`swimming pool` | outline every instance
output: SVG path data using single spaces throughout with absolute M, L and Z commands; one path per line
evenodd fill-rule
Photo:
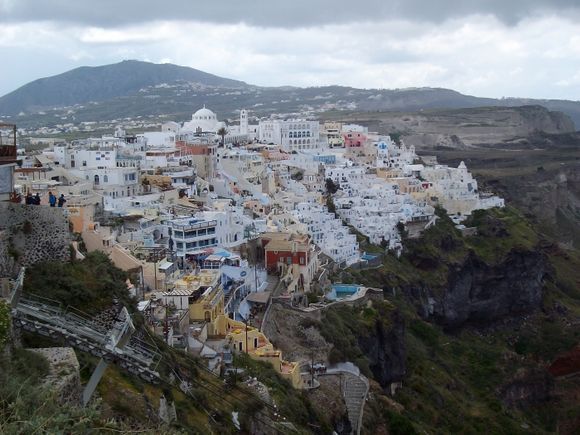
M 326 298 L 330 300 L 339 300 L 347 298 L 357 293 L 361 286 L 354 284 L 333 284 L 331 287 L 331 291 L 326 294 Z

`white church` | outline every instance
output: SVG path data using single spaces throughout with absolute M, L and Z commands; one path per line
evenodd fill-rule
M 188 137 L 204 137 L 207 141 L 210 137 L 215 142 L 221 141 L 218 131 L 222 128 L 226 128 L 225 144 L 235 144 L 244 143 L 256 139 L 258 127 L 249 125 L 248 120 L 248 112 L 244 108 L 240 112 L 240 118 L 239 125 L 228 126 L 225 122 L 218 120 L 216 113 L 204 106 L 192 114 L 191 120 L 187 121 L 182 124 L 172 121 L 162 124 L 161 132 L 156 132 L 146 133 L 151 144 L 159 146 L 171 146 L 175 141 L 175 136 Z
M 226 124 L 217 120 L 217 115 L 212 111 L 204 106 L 192 115 L 191 121 L 184 122 L 180 130 L 181 133 L 191 132 L 197 134 L 206 134 L 211 133 L 216 134 L 222 127 L 227 128 Z

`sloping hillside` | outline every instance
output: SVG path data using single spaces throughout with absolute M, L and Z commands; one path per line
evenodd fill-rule
M 92 101 L 102 101 L 116 97 L 133 94 L 143 88 L 164 83 L 172 83 L 178 81 L 196 82 L 202 85 L 216 87 L 224 86 L 233 87 L 246 87 L 245 83 L 220 77 L 191 68 L 168 64 L 156 64 L 132 60 L 128 60 L 119 63 L 95 67 L 80 67 L 55 76 L 35 80 L 0 98 L 0 114 L 16 114 L 22 111 L 31 111 L 54 107 L 86 103 Z

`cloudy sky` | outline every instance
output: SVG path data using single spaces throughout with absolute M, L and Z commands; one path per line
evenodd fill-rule
M 287 85 L 310 86 L 337 84 L 366 88 L 395 88 L 419 86 L 444 87 L 479 96 L 498 97 L 503 96 L 580 99 L 580 2 L 576 0 L 290 0 L 214 0 L 203 2 L 196 0 L 0 0 L 0 96 L 34 79 L 60 73 L 78 66 L 107 64 L 129 59 L 174 63 L 258 85 Z

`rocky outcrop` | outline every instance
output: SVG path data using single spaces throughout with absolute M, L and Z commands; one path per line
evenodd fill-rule
M 517 372 L 515 376 L 507 383 L 500 387 L 498 392 L 500 398 L 505 405 L 511 408 L 517 407 L 523 410 L 531 405 L 535 405 L 543 403 L 549 400 L 552 394 L 554 384 L 553 379 L 547 371 L 540 368 L 534 369 L 523 369 Z
M 402 313 L 397 310 L 392 313 L 389 327 L 386 326 L 384 322 L 379 319 L 375 322 L 373 334 L 366 335 L 357 337 L 359 347 L 367 359 L 374 378 L 382 387 L 387 388 L 393 383 L 401 381 L 405 375 L 406 371 L 405 323 Z
M 435 322 L 449 329 L 458 327 L 466 323 L 485 324 L 504 316 L 528 312 L 540 306 L 542 299 L 543 279 L 548 267 L 545 255 L 538 251 L 522 251 L 512 250 L 502 262 L 492 265 L 487 264 L 471 252 L 462 265 L 449 272 L 447 288 L 434 290 L 428 287 L 419 288 L 413 287 L 408 291 L 417 306 L 422 317 Z

